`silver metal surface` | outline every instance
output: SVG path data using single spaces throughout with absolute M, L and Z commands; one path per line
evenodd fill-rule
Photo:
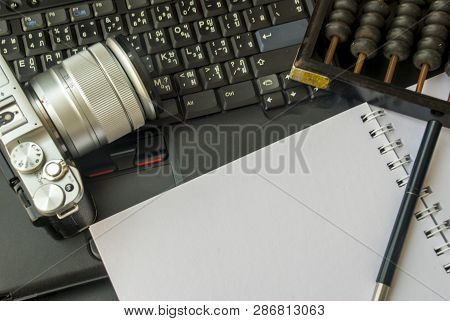
M 36 108 L 43 121 L 53 133 L 55 140 L 60 137 L 73 157 L 79 157 L 106 144 L 110 143 L 143 126 L 146 120 L 147 110 L 143 105 L 142 90 L 146 92 L 145 87 L 141 88 L 138 81 L 132 81 L 136 76 L 129 66 L 123 66 L 124 62 L 133 65 L 126 55 L 119 61 L 111 49 L 103 44 L 99 43 L 65 60 L 60 64 L 34 78 L 29 82 L 36 96 Z
M 47 184 L 40 187 L 36 192 L 33 197 L 33 201 L 37 209 L 44 214 L 52 213 L 59 209 L 64 203 L 65 198 L 65 194 L 62 188 L 55 184 Z
M 10 155 L 12 164 L 16 170 L 22 173 L 27 174 L 32 173 L 38 170 L 42 165 L 44 161 L 44 153 L 40 146 L 35 143 L 31 142 L 25 142 L 18 145 L 11 151 Z
M 392 124 L 387 124 L 387 125 L 380 127 L 369 132 L 373 139 L 374 138 L 375 138 L 386 133 L 390 132 L 394 130 L 394 128 Z
M 384 145 L 379 147 L 378 149 L 380 153 L 380 154 L 384 154 L 395 149 L 400 148 L 403 146 L 401 139 L 398 139 L 394 141 L 389 143 L 389 144 Z
M 436 254 L 439 256 L 444 254 L 449 251 L 450 251 L 450 243 L 447 243 L 445 244 L 440 247 L 435 249 Z
M 385 111 L 383 110 L 377 110 L 375 111 L 374 111 L 365 115 L 361 116 L 361 118 L 363 122 L 367 122 L 375 119 L 379 117 L 381 117 L 385 115 Z
M 390 288 L 390 287 L 384 284 L 380 283 L 376 283 L 375 292 L 374 290 L 372 301 L 386 301 L 387 299 Z
M 430 238 L 439 233 L 450 229 L 450 220 L 446 220 L 441 224 L 437 225 L 434 227 L 428 230 L 424 231 L 425 234 L 427 238 Z
M 415 214 L 417 220 L 421 220 L 430 215 L 434 214 L 442 210 L 440 203 L 435 203 L 430 207 L 416 213 Z
M 44 165 L 43 172 L 43 177 L 48 180 L 51 181 L 56 181 L 60 179 L 67 173 L 68 169 L 68 167 L 66 163 L 62 160 L 53 160 L 48 162 Z
M 138 73 L 123 49 L 117 42 L 114 38 L 111 37 L 106 40 L 106 46 L 110 48 L 119 62 L 126 72 L 135 90 L 139 97 L 148 119 L 153 120 L 157 118 L 156 112 L 153 101 L 148 92 L 143 82 Z
M 401 158 L 390 162 L 387 165 L 391 171 L 406 164 L 411 163 L 412 159 L 410 155 L 406 155 Z

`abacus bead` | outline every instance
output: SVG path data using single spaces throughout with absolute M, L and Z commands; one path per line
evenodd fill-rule
M 403 28 L 394 28 L 390 30 L 389 31 L 387 37 L 388 40 L 398 40 L 402 42 L 405 47 L 407 47 L 411 46 L 414 42 L 414 35 L 411 31 L 402 29 Z
M 388 5 L 383 1 L 375 0 L 370 0 L 372 1 L 368 1 L 364 6 L 364 11 L 365 13 L 370 12 L 375 12 L 380 14 L 385 17 L 387 17 L 389 15 L 390 11 L 390 9 Z
M 332 37 L 335 36 L 339 38 L 340 42 L 346 42 L 351 34 L 351 30 L 349 26 L 346 24 L 342 22 L 336 21 L 332 21 L 325 26 L 325 35 L 330 41 Z
M 429 10 L 432 11 L 442 11 L 448 13 L 446 14 L 450 14 L 450 4 L 448 0 L 435 0 L 430 6 Z
M 347 10 L 340 9 L 336 9 L 335 11 L 334 9 L 330 15 L 329 21 L 341 21 L 349 25 L 352 25 L 357 17 Z
M 432 37 L 436 38 L 441 39 L 444 41 L 446 40 L 448 34 L 448 30 L 445 26 L 437 24 L 431 24 L 423 27 L 422 32 L 422 37 Z
M 380 14 L 373 12 L 375 13 L 367 13 L 362 16 L 360 22 L 361 25 L 370 25 L 374 26 L 378 28 L 382 28 L 384 26 L 385 20 Z
M 389 40 L 384 47 L 384 56 L 388 59 L 389 59 L 394 55 L 398 57 L 399 61 L 403 61 L 405 60 L 409 57 L 410 53 L 409 47 L 405 46 L 403 42 L 399 40 Z
M 423 49 L 418 51 L 417 51 L 413 58 L 413 62 L 416 67 L 416 68 L 421 69 L 422 65 L 427 64 L 429 67 L 429 71 L 433 71 L 439 68 L 441 64 L 441 56 L 437 51 L 430 49 Z
M 407 3 L 412 3 L 420 7 L 424 7 L 428 4 L 427 1 L 423 0 L 400 0 L 400 4 Z
M 450 23 L 449 16 L 448 14 L 442 11 L 433 11 L 435 12 L 431 12 L 425 17 L 425 21 L 424 21 L 426 25 L 434 24 L 438 24 L 443 25 L 449 27 Z
M 405 16 L 398 16 L 392 21 L 391 28 L 403 28 L 408 30 L 411 29 L 411 30 L 415 29 L 417 22 L 417 20 L 410 16 L 403 15 Z
M 358 38 L 360 39 L 355 39 L 351 45 L 351 51 L 353 55 L 353 56 L 358 57 L 360 53 L 362 53 L 366 55 L 368 59 L 373 59 L 376 55 L 377 47 L 376 43 L 369 39 L 365 38 Z
M 443 54 L 445 50 L 445 43 L 442 41 L 438 39 L 431 37 L 425 37 L 421 39 L 420 39 L 417 45 L 418 50 L 425 49 L 431 49 L 435 50 L 441 54 Z
M 369 25 L 362 25 L 356 30 L 355 35 L 355 39 L 363 38 L 367 38 L 377 43 L 380 41 L 381 35 L 380 30 L 377 28 L 373 26 Z
M 347 10 L 353 13 L 354 14 L 356 14 L 358 10 L 358 5 L 357 1 L 353 0 L 336 0 L 334 5 L 334 9 L 342 9 Z
M 420 18 L 422 16 L 422 12 L 421 8 L 417 5 L 413 3 L 401 3 L 397 8 L 397 15 L 400 16 L 410 16 L 416 19 Z

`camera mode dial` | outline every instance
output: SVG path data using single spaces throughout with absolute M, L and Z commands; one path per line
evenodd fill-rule
M 12 164 L 16 170 L 22 173 L 27 174 L 32 173 L 40 169 L 43 164 L 44 160 L 44 153 L 41 147 L 35 143 L 31 142 L 25 142 L 20 144 L 13 149 L 11 153 L 11 158 Z

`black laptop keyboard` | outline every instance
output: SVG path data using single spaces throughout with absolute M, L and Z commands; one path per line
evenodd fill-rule
M 288 74 L 307 25 L 307 13 L 301 0 L 181 0 L 174 1 L 158 0 L 114 0 L 74 2 L 58 7 L 39 9 L 46 0 L 22 1 L 7 1 L 9 8 L 2 4 L 3 12 L 9 9 L 10 15 L 0 18 L 0 50 L 4 57 L 10 62 L 19 80 L 25 82 L 35 75 L 94 43 L 104 40 L 107 36 L 120 33 L 126 35 L 143 60 L 163 101 L 163 107 L 160 111 L 160 119 L 188 119 L 260 103 L 266 110 L 295 103 L 309 95 L 307 89 L 288 80 Z M 35 6 L 36 10 L 20 10 L 25 7 Z

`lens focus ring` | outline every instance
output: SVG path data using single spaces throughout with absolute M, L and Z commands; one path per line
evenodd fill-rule
M 137 127 L 141 126 L 146 122 L 140 109 L 136 115 L 141 115 L 141 121 L 131 122 L 129 114 L 125 110 L 120 97 L 124 94 L 121 92 L 116 92 L 107 75 L 110 75 L 110 70 L 102 69 L 90 51 L 84 51 L 62 62 L 65 70 L 73 81 L 72 86 L 73 84 L 77 90 L 71 90 L 77 98 L 78 104 L 83 110 L 91 125 L 96 133 L 99 140 L 103 143 L 109 143 L 121 137 L 130 132 Z M 128 80 L 125 75 L 121 77 L 117 74 L 113 77 L 121 78 L 119 81 L 123 88 Z M 137 100 L 128 99 L 127 104 L 133 109 L 139 109 L 139 105 L 134 108 L 132 106 L 138 104 Z

